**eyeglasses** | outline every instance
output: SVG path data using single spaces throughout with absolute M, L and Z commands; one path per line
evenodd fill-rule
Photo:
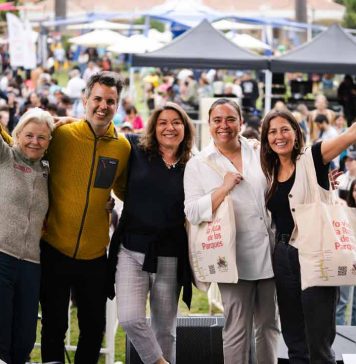
M 27 142 L 37 141 L 39 143 L 44 143 L 50 141 L 52 137 L 51 136 L 39 135 L 34 135 L 29 133 L 24 136 Z

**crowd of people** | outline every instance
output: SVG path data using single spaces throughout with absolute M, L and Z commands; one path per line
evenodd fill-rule
M 356 192 L 356 123 L 349 120 L 351 111 L 344 107 L 344 113 L 329 109 L 325 95 L 318 95 L 313 111 L 302 104 L 292 111 L 280 100 L 264 118 L 255 112 L 259 95 L 258 84 L 249 71 L 230 82 L 224 82 L 219 71 L 201 73 L 198 80 L 191 70 L 161 77 L 154 70 L 142 80 L 150 116 L 147 120 L 140 116 L 134 102 L 127 94 L 127 84 L 118 73 L 100 69 L 92 60 L 85 69 L 73 68 L 67 87 L 61 88 L 49 73 L 39 67 L 27 84 L 9 68 L 0 80 L 2 104 L 0 108 L 0 208 L 3 218 L 0 223 L 0 363 L 24 364 L 34 345 L 39 301 L 42 309 L 41 352 L 43 363 L 65 363 L 64 344 L 68 323 L 68 305 L 73 293 L 78 311 L 79 338 L 75 358 L 75 364 L 97 363 L 105 328 L 105 308 L 107 297 L 117 299 L 118 320 L 145 364 L 175 363 L 176 326 L 179 294 L 183 287 L 183 301 L 190 307 L 192 295 L 192 281 L 185 219 L 196 225 L 209 220 L 228 194 L 232 198 L 236 223 L 236 261 L 240 275 L 238 283 L 219 283 L 224 310 L 223 348 L 225 364 L 249 364 L 251 338 L 255 338 L 257 363 L 276 364 L 280 328 L 287 346 L 291 363 L 336 363 L 331 346 L 335 337 L 336 320 L 345 324 L 345 308 L 353 294 L 347 286 L 337 308 L 338 289 L 334 287 L 312 287 L 301 291 L 297 243 L 293 205 L 307 201 L 310 192 L 306 187 L 306 165 L 310 159 L 314 164 L 319 186 L 328 191 L 330 168 L 337 168 L 343 172 L 339 185 L 339 195 L 349 207 L 355 207 Z M 211 137 L 211 143 L 198 153 L 194 144 L 195 129 L 189 115 L 197 108 L 199 97 L 221 95 L 210 107 L 207 120 Z M 111 192 L 125 203 L 109 245 L 109 228 L 112 209 Z M 150 304 L 150 325 L 146 319 L 146 299 Z M 208 163 L 213 163 L 222 171 L 223 179 Z M 60 116 L 67 117 L 55 125 Z

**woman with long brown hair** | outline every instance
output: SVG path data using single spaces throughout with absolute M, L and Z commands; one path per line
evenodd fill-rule
M 313 196 L 307 179 L 307 164 L 311 158 L 314 164 L 320 191 L 329 190 L 329 163 L 347 147 L 356 142 L 356 124 L 352 125 L 346 132 L 332 139 L 318 143 L 309 148 L 304 149 L 302 134 L 297 121 L 289 111 L 271 111 L 265 117 L 262 124 L 261 143 L 261 165 L 269 184 L 266 199 L 267 207 L 271 211 L 276 230 L 276 243 L 273 259 L 273 264 L 281 322 L 282 333 L 288 349 L 290 363 L 312 363 L 335 364 L 335 358 L 331 347 L 335 337 L 335 313 L 337 297 L 337 287 L 311 287 L 301 291 L 300 270 L 298 256 L 298 231 L 295 227 L 294 216 L 294 206 L 311 201 Z
M 131 145 L 127 189 L 124 200 L 124 209 L 117 229 L 114 234 L 111 245 L 109 258 L 113 272 L 115 272 L 117 256 L 116 283 L 119 324 L 123 327 L 143 362 L 149 364 L 175 363 L 175 351 L 176 321 L 179 293 L 183 285 L 183 300 L 190 306 L 191 293 L 190 274 L 185 226 L 183 176 L 185 165 L 189 158 L 193 144 L 193 126 L 184 110 L 177 104 L 169 102 L 153 111 L 142 137 L 135 135 L 127 135 Z M 149 294 L 151 317 L 151 327 L 146 322 L 146 302 Z

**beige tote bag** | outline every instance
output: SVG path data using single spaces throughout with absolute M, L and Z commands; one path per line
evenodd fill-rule
M 187 227 L 189 246 L 189 254 L 190 262 L 196 286 L 200 289 L 206 290 L 210 287 L 201 283 L 204 282 L 235 283 L 238 281 L 238 274 L 236 262 L 236 232 L 234 211 L 231 198 L 228 194 L 215 212 L 211 222 L 204 222 L 198 225 L 187 223 Z M 215 163 L 207 160 L 202 160 L 206 163 L 223 178 L 224 174 Z
M 301 273 L 301 285 L 303 290 L 309 287 L 316 286 L 329 286 L 356 285 L 356 208 L 352 208 L 337 203 L 336 198 L 332 190 L 329 191 L 329 202 L 322 201 L 320 193 L 313 161 L 311 153 L 307 161 L 308 182 L 313 191 L 314 202 L 306 204 L 297 205 L 295 208 L 295 219 L 298 230 L 297 242 L 298 248 Z

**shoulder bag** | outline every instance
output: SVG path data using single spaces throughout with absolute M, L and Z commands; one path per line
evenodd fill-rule
M 209 287 L 209 282 L 228 283 L 236 283 L 238 280 L 238 272 L 236 262 L 236 232 L 234 211 L 231 198 L 228 194 L 215 212 L 211 222 L 203 222 L 198 225 L 194 225 L 187 222 L 187 227 L 189 246 L 189 254 L 190 262 L 193 273 L 195 284 L 198 288 L 206 291 Z M 223 178 L 224 174 L 216 164 L 204 158 L 203 162 L 207 164 Z
M 317 180 L 313 159 L 310 152 L 306 163 L 309 185 L 313 192 L 314 201 L 312 203 L 296 205 L 295 210 L 295 220 L 298 230 L 297 241 L 301 274 L 301 285 L 303 290 L 312 286 L 329 286 L 356 285 L 356 208 L 351 208 L 345 205 L 338 204 L 335 195 L 331 189 L 328 191 L 328 199 L 322 199 L 320 189 Z

